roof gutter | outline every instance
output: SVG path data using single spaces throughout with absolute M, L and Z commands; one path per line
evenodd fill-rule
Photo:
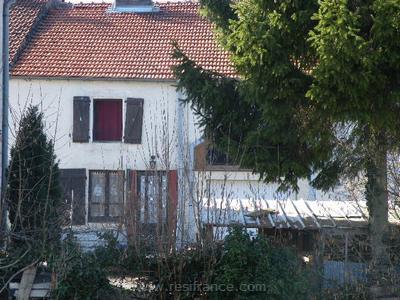
M 84 81 L 110 81 L 135 82 L 168 83 L 176 83 L 176 79 L 168 78 L 162 79 L 164 78 L 138 78 L 116 77 L 96 77 L 80 76 L 82 77 L 74 76 L 48 76 L 16 75 L 12 75 L 11 73 L 10 78 L 12 79 L 35 80 L 68 80 L 75 81 L 73 80 Z
M 1 46 L 2 50 L 2 80 L 1 99 L 2 107 L 1 114 L 2 112 L 1 147 L 1 218 L 1 235 L 6 234 L 8 224 L 7 219 L 8 213 L 7 204 L 5 200 L 5 196 L 7 184 L 6 179 L 6 169 L 8 165 L 8 129 L 9 91 L 9 9 L 14 0 L 1 0 L 0 2 L 3 6 L 2 15 L 2 42 Z M 2 235 L 2 246 L 4 246 L 5 240 Z

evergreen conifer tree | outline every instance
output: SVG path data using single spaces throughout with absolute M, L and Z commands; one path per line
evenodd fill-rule
M 367 181 L 365 194 L 369 211 L 369 233 L 372 257 L 371 264 L 371 283 L 383 284 L 392 279 L 388 274 L 390 257 L 385 242 L 389 237 L 387 175 L 387 155 L 399 150 L 400 106 L 399 78 L 400 74 L 400 2 L 384 0 L 319 0 L 284 0 L 280 1 L 258 0 L 201 0 L 203 11 L 216 26 L 220 43 L 230 53 L 232 62 L 240 79 L 230 78 L 203 69 L 178 49 L 174 55 L 182 62 L 174 69 L 179 82 L 178 88 L 184 89 L 187 98 L 201 122 L 220 149 L 229 153 L 231 157 L 238 157 L 238 163 L 261 174 L 261 178 L 267 182 L 278 182 L 282 188 L 298 188 L 297 181 L 301 178 L 309 179 L 314 187 L 326 190 L 333 188 L 344 178 L 352 179 L 361 174 L 365 175 Z
M 8 182 L 6 198 L 8 202 L 12 236 L 11 241 L 11 247 L 19 247 L 30 246 L 32 251 L 29 256 L 33 255 L 37 258 L 45 256 L 60 240 L 62 216 L 60 211 L 61 203 L 61 191 L 59 183 L 59 171 L 54 152 L 53 142 L 47 138 L 44 130 L 43 115 L 36 106 L 30 106 L 22 117 L 14 145 L 11 149 L 11 154 L 8 172 Z

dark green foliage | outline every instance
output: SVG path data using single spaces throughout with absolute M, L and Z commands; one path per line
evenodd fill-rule
M 307 277 L 297 257 L 287 249 L 281 248 L 273 248 L 268 244 L 267 240 L 259 236 L 253 239 L 249 236 L 245 229 L 236 227 L 232 230 L 225 240 L 223 247 L 223 253 L 217 264 L 213 283 L 226 286 L 231 285 L 235 291 L 229 292 L 221 292 L 211 293 L 215 299 L 307 299 Z
M 59 171 L 54 152 L 53 142 L 48 139 L 44 131 L 43 116 L 36 106 L 30 106 L 22 117 L 14 145 L 11 149 L 10 162 L 8 173 L 7 199 L 9 207 L 9 215 L 11 226 L 12 240 L 11 247 L 31 248 L 29 257 L 44 258 L 57 245 L 60 238 L 62 217 L 60 210 L 61 204 L 61 190 L 59 184 Z
M 399 94 L 400 4 L 396 1 L 318 1 L 299 0 L 271 1 L 263 0 L 223 1 L 219 2 L 203 0 L 202 4 L 207 16 L 218 26 L 220 43 L 231 53 L 231 59 L 241 80 L 227 79 L 222 76 L 202 69 L 177 49 L 175 56 L 182 63 L 174 69 L 181 89 L 187 91 L 187 98 L 207 129 L 207 136 L 212 138 L 218 147 L 228 152 L 233 152 L 242 166 L 257 171 L 264 180 L 282 183 L 284 187 L 297 188 L 297 179 L 316 177 L 312 184 L 319 188 L 328 189 L 336 185 L 343 176 L 354 176 L 357 172 L 365 170 L 371 145 L 368 140 L 383 130 L 385 138 L 390 147 L 398 147 L 399 119 Z
M 200 119 L 200 124 L 206 128 L 206 136 L 216 143 L 217 147 L 226 152 L 235 162 L 243 167 L 252 169 L 260 173 L 262 179 L 281 183 L 282 189 L 297 188 L 297 178 L 309 178 L 317 166 L 321 166 L 322 161 L 327 159 L 332 150 L 329 139 L 332 135 L 331 126 L 328 121 L 323 123 L 318 131 L 315 126 L 320 122 L 311 115 L 307 115 L 306 109 L 301 102 L 285 112 L 285 104 L 276 100 L 262 104 L 256 101 L 257 97 L 246 98 L 244 94 L 244 82 L 224 77 L 203 69 L 187 58 L 184 54 L 177 50 L 174 55 L 182 63 L 174 69 L 179 79 L 179 87 L 183 89 L 188 96 L 186 100 Z M 307 130 L 313 131 L 317 135 L 313 136 Z M 330 151 L 321 151 L 325 148 Z
M 206 296 L 211 299 L 307 299 L 307 274 L 300 261 L 292 252 L 284 248 L 272 248 L 265 239 L 259 236 L 253 239 L 247 234 L 245 229 L 237 227 L 232 230 L 222 243 L 212 243 L 205 247 L 192 247 L 168 256 L 159 266 L 161 270 L 156 281 L 159 288 L 158 292 L 170 299 L 192 299 Z
M 364 1 L 355 3 L 343 1 L 322 1 L 318 13 L 313 17 L 319 24 L 310 32 L 312 46 L 317 50 L 319 62 L 314 71 L 315 81 L 309 92 L 310 99 L 317 104 L 319 109 L 327 114 L 335 113 L 335 118 L 341 121 L 356 121 L 361 125 L 368 125 L 374 128 L 381 128 L 385 127 L 389 136 L 393 134 L 397 135 L 398 121 L 397 115 L 398 111 L 399 93 L 398 79 L 400 67 L 399 61 L 400 13 L 400 3 L 396 1 Z
M 262 179 L 268 182 L 278 182 L 283 189 L 298 189 L 297 183 L 300 178 L 307 178 L 314 187 L 326 190 L 333 188 L 343 179 L 352 179 L 355 175 L 366 174 L 367 180 L 365 196 L 367 200 L 370 216 L 370 231 L 374 279 L 379 265 L 383 274 L 389 261 L 384 241 L 388 226 L 387 153 L 399 150 L 400 110 L 400 2 L 395 0 L 320 0 L 284 0 L 280 1 L 256 0 L 223 1 L 219 4 L 206 0 L 201 0 L 206 15 L 216 24 L 220 44 L 230 53 L 232 62 L 238 73 L 240 80 L 228 79 L 221 75 L 202 69 L 177 48 L 174 56 L 181 62 L 174 70 L 179 82 L 178 88 L 186 92 L 187 98 L 206 127 L 207 138 L 211 139 L 219 149 L 239 158 L 237 163 L 260 174 Z
M 121 247 L 118 241 L 118 237 L 115 233 L 111 231 L 112 232 L 107 232 L 99 234 L 99 238 L 104 241 L 104 246 L 98 247 L 94 250 L 94 255 L 96 256 L 98 264 L 100 264 L 103 268 L 118 267 L 122 268 L 127 267 L 125 259 L 126 255 L 126 249 L 122 248 Z
M 221 257 L 221 251 L 222 249 L 220 244 L 213 244 L 205 247 L 197 246 L 193 246 L 188 249 L 183 249 L 175 253 L 160 261 L 160 272 L 156 273 L 157 275 L 156 283 L 159 288 L 158 296 L 164 295 L 171 299 L 194 299 L 209 294 L 205 288 L 214 283 L 216 271 L 216 264 Z
M 57 287 L 53 294 L 54 298 L 58 300 L 97 300 L 104 299 L 104 300 L 113 298 L 111 287 L 107 278 L 107 274 L 103 265 L 102 266 L 95 254 L 90 252 L 86 253 L 82 252 L 71 234 L 69 234 L 62 245 L 62 250 L 59 257 L 55 262 L 55 269 L 57 273 Z
M 187 92 L 187 101 L 190 102 L 208 130 L 207 135 L 222 149 L 237 158 L 237 162 L 244 167 L 257 171 L 265 181 L 279 182 L 284 190 L 291 187 L 297 189 L 297 178 L 310 178 L 316 169 L 321 167 L 323 161 L 328 159 L 333 151 L 330 139 L 332 135 L 332 125 L 326 120 L 319 119 L 313 112 L 305 93 L 312 83 L 312 77 L 307 71 L 312 67 L 315 60 L 315 53 L 307 41 L 308 33 L 316 23 L 310 17 L 319 9 L 315 1 L 241 1 L 231 6 L 237 18 L 229 19 L 229 30 L 224 30 L 220 39 L 226 49 L 232 53 L 232 61 L 242 78 L 238 80 L 224 78 L 197 66 L 178 50 L 175 55 L 182 63 L 174 70 L 179 80 L 179 87 Z M 219 10 L 207 1 L 202 1 L 214 22 L 214 14 L 222 14 L 229 18 L 233 13 L 226 14 L 224 10 Z
M 218 1 L 208 0 L 202 0 L 202 7 L 210 8 L 202 11 L 204 15 L 213 20 L 213 22 L 217 24 L 219 29 L 220 28 L 224 30 L 229 30 L 229 20 L 236 19 L 234 12 L 231 7 L 231 0 L 222 0 Z
M 307 299 L 307 271 L 298 258 L 290 250 L 283 248 L 273 248 L 263 237 L 252 238 L 247 234 L 245 229 L 237 227 L 231 230 L 225 240 L 220 242 L 210 242 L 203 245 L 193 245 L 186 249 L 180 249 L 172 253 L 159 253 L 155 255 L 148 255 L 143 251 L 136 251 L 130 248 L 118 249 L 115 236 L 111 234 L 104 235 L 106 243 L 105 247 L 100 247 L 91 254 L 86 254 L 80 258 L 92 262 L 91 270 L 97 270 L 98 265 L 109 274 L 126 275 L 140 278 L 138 285 L 132 292 L 154 299 L 193 299 L 205 297 L 213 299 Z M 64 287 L 70 291 L 83 280 L 91 281 L 87 284 L 95 286 L 97 282 L 85 277 Z M 143 287 L 148 287 L 152 285 L 157 289 L 148 289 L 144 291 Z M 227 286 L 232 292 L 225 292 Z
M 349 286 L 345 288 L 341 288 L 330 290 L 326 290 L 323 295 L 323 296 L 318 299 L 325 300 L 366 300 L 370 299 L 368 295 L 368 287 L 364 285 L 356 285 L 354 286 Z
M 149 250 L 144 244 L 135 246 L 129 245 L 130 246 L 121 245 L 118 239 L 118 233 L 114 231 L 107 231 L 98 235 L 103 242 L 102 246 L 96 247 L 93 253 L 96 257 L 98 264 L 111 272 L 116 272 L 122 275 L 125 274 L 135 274 L 138 276 L 142 276 L 141 272 L 151 276 L 156 272 L 157 268 L 156 266 L 155 255 L 149 255 L 149 253 L 153 253 L 154 249 Z

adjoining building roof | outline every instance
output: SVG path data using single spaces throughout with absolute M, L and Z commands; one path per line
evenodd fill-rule
M 253 199 L 215 199 L 214 205 L 207 206 L 208 201 L 205 198 L 204 203 L 202 218 L 203 223 L 219 227 L 225 227 L 234 224 L 239 224 L 251 228 L 266 228 L 304 230 L 312 230 L 347 229 L 354 230 L 367 228 L 369 215 L 366 201 L 337 201 L 331 200 L 327 201 L 301 200 Z M 394 225 L 400 226 L 400 212 L 397 206 L 390 205 L 389 210 L 389 222 Z
M 171 42 L 176 41 L 181 49 L 192 59 L 206 69 L 212 70 L 229 76 L 235 73 L 229 62 L 228 53 L 218 47 L 214 37 L 212 24 L 199 15 L 199 4 L 191 2 L 178 2 L 176 3 L 157 3 L 160 9 L 158 13 L 141 14 L 133 13 L 116 13 L 110 11 L 110 4 L 83 4 L 71 5 L 63 4 L 50 9 L 47 15 L 37 27 L 36 32 L 12 68 L 11 75 L 16 76 L 39 77 L 88 78 L 171 80 L 175 78 L 170 68 L 177 63 L 172 57 L 173 47 Z M 13 12 L 12 18 L 18 18 L 17 12 Z M 41 3 L 46 0 L 34 0 Z M 11 23 L 19 23 L 15 19 Z M 18 43 L 16 38 L 12 43 Z
M 35 25 L 36 25 L 44 15 L 47 10 L 49 1 L 47 0 L 16 0 L 12 7 L 10 11 L 10 22 L 9 26 L 10 34 L 10 62 L 13 63 L 17 58 L 19 52 L 23 50 L 23 48 L 26 44 L 33 33 Z

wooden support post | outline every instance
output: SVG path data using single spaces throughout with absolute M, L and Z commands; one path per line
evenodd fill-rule
M 315 233 L 314 237 L 315 243 L 314 247 L 313 268 L 313 295 L 318 299 L 321 294 L 323 285 L 324 265 L 325 240 L 325 234 L 322 230 Z
M 36 274 L 37 269 L 36 265 L 25 270 L 23 273 L 19 287 L 17 296 L 17 300 L 29 300 L 30 296 L 30 295 Z
M 345 253 L 344 270 L 344 281 L 345 287 L 347 287 L 348 273 L 348 252 L 349 234 L 347 231 L 345 234 Z

